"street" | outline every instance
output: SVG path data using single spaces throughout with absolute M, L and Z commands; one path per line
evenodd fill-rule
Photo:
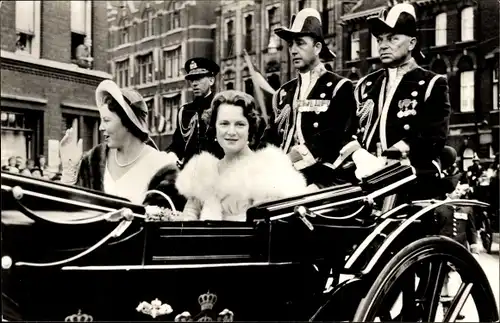
M 482 253 L 476 258 L 479 262 L 486 274 L 490 282 L 491 287 L 495 296 L 498 310 L 499 306 L 499 296 L 500 292 L 499 289 L 500 278 L 499 245 L 495 242 L 492 247 L 492 254 Z M 474 304 L 470 298 L 469 299 L 464 306 L 460 313 L 466 317 L 461 321 L 468 322 L 479 322 L 478 315 Z M 452 276 L 450 279 L 450 295 L 453 295 L 460 283 L 460 278 Z M 442 321 L 442 311 L 438 310 L 436 321 Z

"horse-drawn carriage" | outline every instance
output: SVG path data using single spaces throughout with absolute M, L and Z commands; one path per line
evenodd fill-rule
M 435 321 L 438 314 L 443 280 L 452 267 L 461 279 L 448 312 L 440 314 L 444 321 L 455 321 L 465 303 L 474 302 L 480 322 L 499 321 L 496 302 L 487 278 L 474 257 L 463 247 L 449 238 L 436 236 L 433 221 L 434 209 L 443 204 L 488 206 L 482 202 L 465 200 L 396 202 L 394 197 L 415 180 L 414 168 L 396 163 L 365 179 L 358 185 L 344 184 L 308 194 L 257 205 L 248 210 L 246 222 L 203 221 L 171 221 L 166 213 L 153 212 L 157 208 L 131 204 L 125 200 L 93 191 L 2 172 L 2 285 L 3 318 L 7 320 L 126 321 L 212 321 L 308 320 L 313 321 Z

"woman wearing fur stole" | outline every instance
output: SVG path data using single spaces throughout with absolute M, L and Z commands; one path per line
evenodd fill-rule
M 218 93 L 212 101 L 210 120 L 210 129 L 215 132 L 215 139 L 223 149 L 225 156 L 220 160 L 208 153 L 204 152 L 192 158 L 179 174 L 176 183 L 177 190 L 188 199 L 183 212 L 182 219 L 246 221 L 246 210 L 253 205 L 261 202 L 307 193 L 305 178 L 295 169 L 287 156 L 278 148 L 271 146 L 255 151 L 251 148 L 258 146 L 259 134 L 263 124 L 263 120 L 255 105 L 253 97 L 243 92 L 231 90 Z

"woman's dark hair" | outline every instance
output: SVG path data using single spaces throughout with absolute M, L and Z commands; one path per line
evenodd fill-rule
M 130 132 L 130 133 L 145 143 L 148 139 L 148 134 L 145 133 L 139 130 L 129 118 L 124 110 L 116 100 L 110 95 L 106 95 L 103 101 L 103 103 L 108 105 L 108 109 L 112 112 L 117 114 L 120 119 L 122 123 Z M 133 112 L 139 120 L 147 119 L 147 112 L 145 112 L 141 109 L 133 104 L 124 96 L 123 97 L 125 101 L 131 108 Z
M 256 107 L 254 98 L 250 94 L 235 90 L 228 90 L 217 93 L 212 101 L 209 116 L 209 128 L 207 132 L 208 138 L 216 138 L 216 121 L 220 105 L 225 104 L 235 105 L 242 108 L 244 117 L 246 118 L 249 124 L 249 146 L 252 150 L 258 147 L 265 128 L 265 123 L 260 111 Z

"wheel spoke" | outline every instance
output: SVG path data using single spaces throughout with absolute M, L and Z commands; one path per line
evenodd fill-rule
M 402 276 L 407 279 L 403 279 L 402 284 L 402 300 L 401 319 L 405 321 L 415 321 L 418 315 L 417 314 L 415 286 L 415 276 L 416 278 L 415 272 L 412 270 L 408 272 L 408 276 Z
M 434 322 L 435 320 L 436 314 L 440 299 L 442 289 L 444 284 L 445 278 L 449 271 L 447 265 L 442 261 L 441 261 L 431 263 L 431 265 L 428 286 L 425 293 L 425 297 L 424 318 L 426 318 L 426 322 Z
M 467 283 L 462 282 L 462 283 L 456 294 L 448 311 L 444 317 L 443 322 L 455 322 L 470 294 L 472 289 L 473 285 L 472 283 Z

